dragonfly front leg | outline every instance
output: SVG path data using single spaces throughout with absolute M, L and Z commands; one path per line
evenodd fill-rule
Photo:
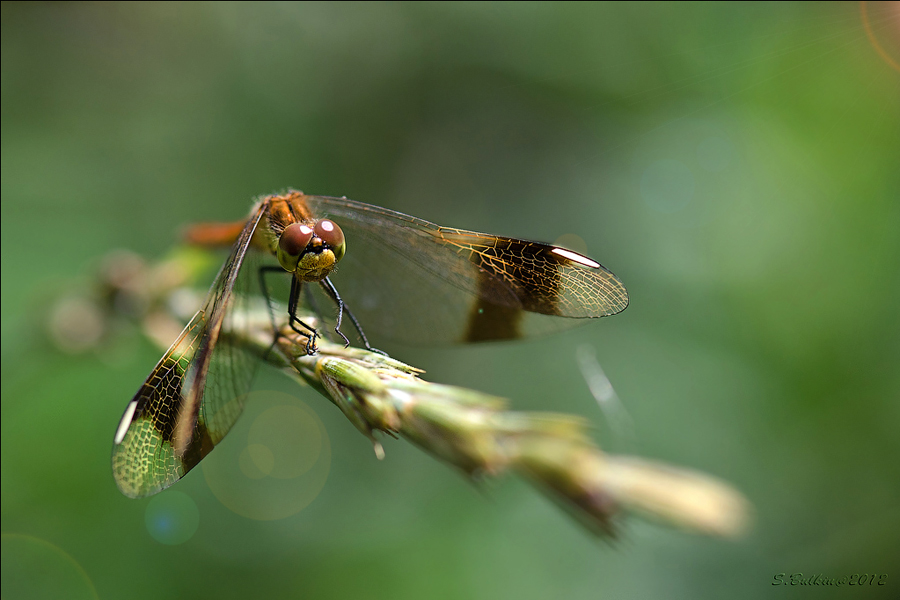
M 345 342 L 345 347 L 349 346 L 349 340 L 340 330 L 343 313 L 346 312 L 364 345 L 367 350 L 387 356 L 387 353 L 372 347 L 369 342 L 359 322 L 353 314 L 349 307 L 345 305 L 337 290 L 328 277 L 319 282 L 327 294 L 334 300 L 338 307 L 338 315 L 335 330 Z
M 320 283 L 328 295 L 334 300 L 338 307 L 337 319 L 334 329 L 337 334 L 343 339 L 345 348 L 350 346 L 350 341 L 340 330 L 342 322 L 342 318 L 345 308 L 344 303 L 334 286 L 326 276 Z
M 307 338 L 306 350 L 307 354 L 315 354 L 316 350 L 315 340 L 319 335 L 317 330 L 298 318 L 296 314 L 298 309 L 301 285 L 292 275 L 292 283 L 289 300 L 289 324 L 293 331 Z M 271 298 L 266 280 L 266 273 L 286 274 L 283 268 L 276 266 L 264 266 L 259 268 L 259 281 L 260 287 L 266 301 L 273 333 L 273 346 L 278 343 L 279 331 Z M 298 329 L 297 324 L 301 325 L 305 330 Z
M 315 341 L 319 336 L 317 329 L 307 324 L 298 318 L 297 314 L 302 286 L 302 282 L 296 277 L 292 275 L 292 280 L 290 293 L 288 310 L 289 314 L 289 324 L 292 330 L 299 334 L 307 337 L 306 351 L 307 355 L 312 355 L 316 353 L 317 349 Z M 303 332 L 296 326 L 298 324 L 307 330 Z

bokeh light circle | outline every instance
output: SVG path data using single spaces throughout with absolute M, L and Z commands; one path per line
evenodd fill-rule
M 241 453 L 239 459 L 240 470 L 248 477 L 252 479 L 260 479 L 271 474 L 274 468 L 275 457 L 271 449 L 267 445 L 250 443 Z
M 656 160 L 645 169 L 641 178 L 641 197 L 649 207 L 663 213 L 673 213 L 685 207 L 694 198 L 695 186 L 694 176 L 688 167 L 680 161 L 670 159 Z
M 84 570 L 77 561 L 60 548 L 46 541 L 32 536 L 17 534 L 3 534 L 0 540 L 0 552 L 2 567 L 2 594 L 4 599 L 23 598 L 38 600 L 57 600 L 61 598 L 76 600 L 96 600 L 98 596 L 93 584 Z
M 326 430 L 315 412 L 290 395 L 271 390 L 250 393 L 245 400 L 245 413 L 228 437 L 201 465 L 208 485 L 218 500 L 233 512 L 254 520 L 275 520 L 292 516 L 310 504 L 323 489 L 330 469 L 331 449 Z
M 199 510 L 193 499 L 186 494 L 176 491 L 167 491 L 150 499 L 147 505 L 145 513 L 145 522 L 149 533 L 158 542 L 169 545 L 177 545 L 188 541 L 195 533 L 199 525 Z

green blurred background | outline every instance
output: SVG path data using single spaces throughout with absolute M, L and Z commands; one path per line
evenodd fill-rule
M 3 598 L 30 597 L 21 585 L 58 597 L 141 598 L 718 598 L 880 596 L 900 585 L 900 435 L 900 74 L 872 47 L 855 4 L 132 4 L 2 4 L 2 484 Z M 327 400 L 267 369 L 255 385 L 265 392 L 218 451 L 168 493 L 136 502 L 119 495 L 108 468 L 112 439 L 121 411 L 161 353 L 148 340 L 128 335 L 105 353 L 69 356 L 53 348 L 42 325 L 55 299 L 91 278 L 105 253 L 125 247 L 153 260 L 166 254 L 186 222 L 240 219 L 254 196 L 289 187 L 377 204 L 451 226 L 550 241 L 571 233 L 627 284 L 632 300 L 628 311 L 561 336 L 516 344 L 418 350 L 391 347 L 392 353 L 427 370 L 429 379 L 511 397 L 515 408 L 580 413 L 595 423 L 601 446 L 706 471 L 734 483 L 755 504 L 755 527 L 745 539 L 728 543 L 632 521 L 621 543 L 600 544 L 526 485 L 509 477 L 480 490 L 405 442 L 387 441 L 384 462 Z M 289 410 L 316 440 L 327 479 L 290 492 L 226 474 L 216 483 L 255 496 L 251 503 L 297 503 L 285 519 L 261 520 L 235 514 L 210 486 L 216 470 L 255 434 L 293 444 L 269 408 Z M 592 347 L 634 422 L 633 433 L 609 426 L 588 391 L 575 357 L 582 344 Z M 773 589 L 778 572 L 814 574 L 888 573 L 887 587 Z M 869 3 L 872 33 L 887 55 L 898 61 L 898 4 Z M 176 519 L 167 534 L 157 515 Z

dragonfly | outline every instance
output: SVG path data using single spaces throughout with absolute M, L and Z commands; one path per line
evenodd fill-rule
M 112 458 L 113 475 L 121 493 L 134 498 L 152 495 L 174 484 L 200 462 L 226 435 L 240 415 L 260 358 L 226 334 L 238 329 L 262 296 L 273 311 L 267 279 L 278 272 L 290 277 L 287 318 L 291 328 L 307 337 L 306 353 L 317 353 L 316 340 L 324 333 L 298 317 L 304 286 L 316 286 L 336 305 L 333 333 L 348 345 L 350 340 L 341 330 L 342 318 L 346 313 L 363 345 L 372 350 L 365 331 L 410 344 L 474 343 L 542 335 L 572 327 L 590 319 L 617 314 L 628 306 L 628 295 L 622 282 L 598 261 L 560 246 L 440 226 L 399 212 L 343 198 L 310 195 L 292 191 L 258 199 L 247 219 L 235 224 L 197 227 L 193 241 L 209 245 L 232 243 L 231 252 L 214 281 L 204 303 L 128 403 L 115 434 Z M 278 335 L 273 316 L 273 333 Z

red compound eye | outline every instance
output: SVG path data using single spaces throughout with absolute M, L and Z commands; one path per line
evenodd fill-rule
M 306 247 L 312 238 L 314 233 L 310 227 L 304 224 L 298 223 L 294 223 L 285 228 L 279 240 L 279 245 L 284 252 L 291 256 L 299 256 Z
M 325 244 L 333 249 L 337 249 L 343 246 L 344 242 L 344 236 L 342 231 L 338 225 L 332 221 L 327 219 L 323 219 L 316 224 L 314 231 L 315 235 L 321 239 Z
M 313 236 L 314 232 L 309 226 L 299 223 L 294 223 L 285 228 L 279 239 L 279 248 L 280 252 L 289 257 L 294 258 L 294 264 L 306 248 Z

